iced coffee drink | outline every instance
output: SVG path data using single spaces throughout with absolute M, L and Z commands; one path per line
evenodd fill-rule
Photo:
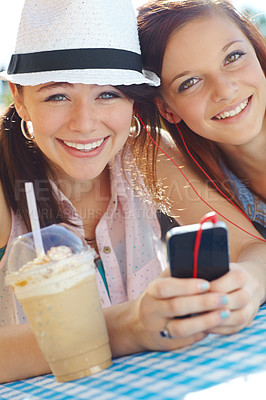
M 10 271 L 6 279 L 13 288 L 18 299 L 34 332 L 39 345 L 54 374 L 57 381 L 62 382 L 77 379 L 101 371 L 112 364 L 109 342 L 96 283 L 94 257 L 94 251 L 83 244 L 80 247 L 77 240 L 72 241 L 69 232 L 64 232 L 69 236 L 59 240 L 57 236 L 61 236 L 66 228 L 59 225 L 60 235 L 58 231 L 58 224 L 44 229 L 52 231 L 54 235 L 50 235 L 46 230 L 44 237 L 44 243 L 49 243 L 50 248 L 42 255 L 29 261 L 15 272 Z M 19 237 L 11 250 L 9 264 L 13 261 L 12 250 L 16 252 L 22 245 L 24 253 L 32 252 L 29 237 Z M 65 242 L 69 245 L 59 244 Z M 46 242 L 45 237 L 49 238 Z

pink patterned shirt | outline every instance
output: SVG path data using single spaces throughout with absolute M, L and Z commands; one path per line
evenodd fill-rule
M 110 163 L 111 191 L 111 197 L 108 208 L 96 227 L 96 239 L 100 257 L 104 267 L 110 298 L 100 274 L 96 269 L 97 282 L 102 305 L 104 307 L 136 299 L 145 289 L 150 281 L 157 277 L 163 271 L 160 261 L 162 254 L 160 238 L 160 229 L 155 210 L 150 199 L 145 195 L 141 197 L 136 194 L 125 178 L 122 172 L 120 157 L 116 157 L 114 161 Z M 0 325 L 12 325 L 27 322 L 22 309 L 9 287 L 4 285 L 4 278 L 6 270 L 6 259 L 11 244 L 15 237 L 26 233 L 26 229 L 19 216 L 12 214 L 12 228 L 6 251 L 0 263 Z M 68 199 L 57 187 L 53 185 L 59 199 L 73 222 L 80 225 L 79 231 L 83 234 L 82 220 Z

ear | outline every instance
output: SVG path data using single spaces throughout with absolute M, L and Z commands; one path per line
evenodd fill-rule
M 23 99 L 23 94 L 22 89 L 19 89 L 17 85 L 13 83 L 9 82 L 9 86 L 13 96 L 14 100 L 15 107 L 17 112 L 20 117 L 26 121 L 30 121 L 31 119 L 28 112 Z
M 159 97 L 156 97 L 154 101 L 162 117 L 163 117 L 170 123 L 178 123 L 182 120 L 181 119 L 177 113 L 169 106 L 163 98 Z

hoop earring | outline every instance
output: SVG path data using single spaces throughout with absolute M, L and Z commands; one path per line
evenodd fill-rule
M 34 138 L 33 130 L 32 127 L 32 123 L 30 129 L 27 125 L 27 121 L 25 121 L 22 117 L 21 122 L 21 131 L 24 137 L 28 140 L 33 140 Z M 26 123 L 27 131 L 27 133 L 25 129 L 24 123 Z
M 129 136 L 133 138 L 137 138 L 140 134 L 141 130 L 141 125 L 139 119 L 135 116 L 133 116 L 134 119 L 136 123 L 136 127 L 131 127 L 130 130 Z M 136 129 L 137 127 L 137 131 Z

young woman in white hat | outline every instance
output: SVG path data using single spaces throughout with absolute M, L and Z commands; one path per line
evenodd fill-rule
M 4 287 L 4 277 L 9 246 L 14 237 L 30 230 L 23 184 L 26 180 L 34 182 L 41 226 L 67 221 L 80 230 L 98 253 L 97 267 L 97 280 L 108 329 L 113 357 L 149 349 L 168 350 L 187 345 L 203 338 L 207 331 L 230 321 L 227 330 L 235 331 L 250 322 L 264 296 L 264 275 L 261 285 L 240 268 L 231 271 L 214 285 L 211 292 L 209 282 L 200 279 L 182 280 L 170 278 L 167 269 L 159 279 L 161 271 L 159 244 L 160 231 L 152 201 L 159 197 L 158 186 L 154 174 L 156 153 L 144 130 L 138 135 L 140 129 L 133 115 L 135 105 L 140 115 L 145 117 L 145 97 L 159 82 L 156 75 L 142 72 L 135 17 L 131 4 L 125 0 L 63 0 L 26 0 L 19 29 L 16 50 L 12 57 L 7 73 L 1 75 L 10 82 L 15 105 L 10 107 L 2 119 L 0 138 L 0 171 L 1 176 L 0 197 L 0 247 L 2 251 L 0 283 L 0 382 L 24 378 L 49 372 L 49 367 L 43 357 L 21 310 L 8 287 Z M 259 262 L 254 242 L 241 237 L 233 243 L 233 260 L 241 253 L 244 265 L 252 257 Z M 173 317 L 200 312 L 205 313 L 189 319 L 173 319 Z M 241 247 L 248 243 L 251 249 L 241 252 Z M 156 129 L 150 133 L 157 140 Z M 235 317 L 230 320 L 230 309 Z

